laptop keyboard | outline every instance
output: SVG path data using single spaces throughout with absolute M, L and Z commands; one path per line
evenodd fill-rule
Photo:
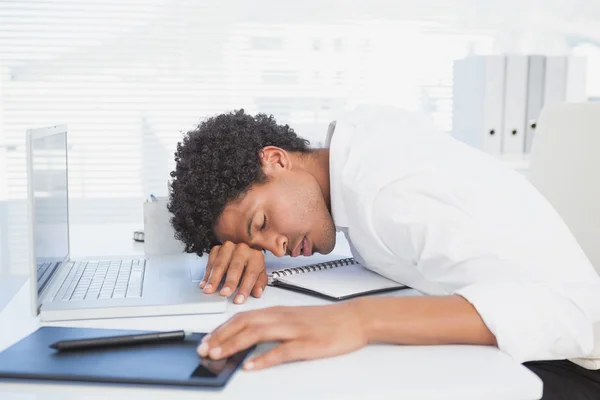
M 49 262 L 43 262 L 37 263 L 37 289 L 40 293 L 45 287 L 53 271 L 61 262 L 53 261 Z
M 54 261 L 50 262 L 43 262 L 37 263 L 37 279 L 38 283 L 39 283 L 46 272 L 53 264 L 58 264 L 58 262 Z
M 58 293 L 55 300 L 70 301 L 77 301 L 93 299 L 138 298 L 142 295 L 145 259 L 136 260 L 81 261 L 68 263 L 69 272 Z

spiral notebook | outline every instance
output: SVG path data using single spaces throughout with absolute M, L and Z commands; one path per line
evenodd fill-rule
M 269 274 L 269 285 L 297 291 L 322 297 L 332 300 L 343 300 L 355 297 L 407 288 L 408 287 L 386 278 L 372 271 L 365 268 L 353 258 L 344 258 L 298 267 L 284 268 L 273 271 Z

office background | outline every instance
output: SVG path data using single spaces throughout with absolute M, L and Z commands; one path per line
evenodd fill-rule
M 592 100 L 600 99 L 600 3 L 596 0 L 306 0 L 302 1 L 246 0 L 203 1 L 185 0 L 34 0 L 0 0 L 0 265 L 9 265 L 13 272 L 26 272 L 26 222 L 25 129 L 62 123 L 69 124 L 70 156 L 70 219 L 75 224 L 127 222 L 142 224 L 142 202 L 149 194 L 164 195 L 169 171 L 173 168 L 173 151 L 182 131 L 192 128 L 201 118 L 235 108 L 272 113 L 281 123 L 287 123 L 318 146 L 323 138 L 325 127 L 338 111 L 349 109 L 359 102 L 372 101 L 426 112 L 444 132 L 452 130 L 452 61 L 473 54 L 507 53 L 586 56 L 587 62 L 586 95 Z

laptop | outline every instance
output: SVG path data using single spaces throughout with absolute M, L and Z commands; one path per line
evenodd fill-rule
M 162 256 L 146 259 L 142 256 L 124 257 L 95 257 L 91 255 L 78 259 L 70 259 L 67 141 L 67 126 L 63 125 L 27 130 L 28 205 L 30 252 L 29 256 L 32 314 L 45 321 L 170 315 L 220 313 L 226 310 L 227 298 L 217 295 L 206 295 L 199 289 L 197 280 L 194 276 L 203 261 L 195 255 L 185 253 L 169 256 Z M 99 237 L 91 240 L 103 240 Z

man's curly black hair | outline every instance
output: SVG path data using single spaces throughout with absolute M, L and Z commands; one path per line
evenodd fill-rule
M 209 118 L 184 135 L 183 141 L 178 143 L 175 154 L 176 168 L 170 174 L 173 179 L 169 196 L 168 210 L 172 213 L 171 223 L 175 231 L 175 237 L 184 243 L 186 252 L 195 253 L 201 256 L 213 246 L 219 244 L 213 230 L 214 226 L 228 202 L 240 200 L 253 185 L 265 183 L 268 177 L 263 172 L 260 156 L 262 149 L 267 146 L 275 146 L 290 152 L 310 153 L 310 142 L 300 137 L 287 125 L 278 125 L 274 117 L 260 113 L 254 116 L 248 114 L 242 109 Z

